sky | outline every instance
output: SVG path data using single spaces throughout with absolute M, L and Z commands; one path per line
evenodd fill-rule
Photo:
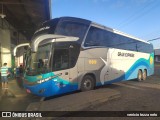
M 55 18 L 64 16 L 68 16 L 81 18 L 90 20 L 97 23 L 104 25 L 108 27 L 113 28 L 131 35 L 141 39 L 146 40 L 145 41 L 160 37 L 160 0 L 52 0 L 51 2 L 52 18 Z M 151 41 L 155 49 L 160 48 L 160 39 L 155 41 Z

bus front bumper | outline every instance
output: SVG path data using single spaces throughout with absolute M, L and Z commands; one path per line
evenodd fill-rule
M 38 84 L 32 86 L 30 85 L 24 84 L 24 86 L 28 93 L 31 93 L 39 96 L 46 97 L 57 95 L 73 91 L 78 89 L 78 86 L 79 85 L 75 84 L 74 85 L 70 83 L 64 84 L 62 83 L 64 82 L 55 82 L 54 80 L 51 80 Z

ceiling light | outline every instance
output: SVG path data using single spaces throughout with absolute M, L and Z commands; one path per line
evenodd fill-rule
M 5 13 L 4 15 L 3 12 L 3 3 L 2 5 L 2 13 L 0 13 L 0 16 L 2 19 L 6 17 Z
M 0 16 L 2 19 L 6 17 L 6 15 L 2 14 L 0 14 Z

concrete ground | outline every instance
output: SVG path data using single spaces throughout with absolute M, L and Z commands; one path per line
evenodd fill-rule
M 29 104 L 32 105 L 28 107 L 28 110 L 34 110 L 33 108 L 37 106 L 39 106 L 38 110 L 53 111 L 58 111 L 56 110 L 63 111 L 73 110 L 88 111 L 94 111 L 90 113 L 89 112 L 89 116 L 95 116 L 93 117 L 81 117 L 82 116 L 87 116 L 85 112 L 83 114 L 79 113 L 76 115 L 80 117 L 66 117 L 49 118 L 45 118 L 45 119 L 50 120 L 54 119 L 59 120 L 79 120 L 83 119 L 90 120 L 120 120 L 136 120 L 134 119 L 143 120 L 159 120 L 160 118 L 154 117 L 102 117 L 94 117 L 104 115 L 104 113 L 109 114 L 105 111 L 112 111 L 114 112 L 110 114 L 117 114 L 115 111 L 160 111 L 160 76 L 155 75 L 157 76 L 152 76 L 147 79 L 146 81 L 138 82 L 136 80 L 126 81 L 121 82 L 110 85 L 108 85 L 101 87 L 94 91 L 95 96 L 96 95 L 95 91 L 99 91 L 99 92 L 103 91 L 107 93 L 107 92 L 110 94 L 107 96 L 112 95 L 108 91 L 113 90 L 113 93 L 116 93 L 116 91 L 120 92 L 121 96 L 116 99 L 107 100 L 106 97 L 103 97 L 104 101 L 101 101 L 96 104 L 93 101 L 93 104 L 90 104 L 90 102 L 85 102 L 89 104 L 83 106 L 84 99 L 87 99 L 88 97 L 92 99 L 92 91 L 90 91 L 82 93 L 77 93 L 65 96 L 61 96 L 60 98 L 56 98 L 52 100 L 47 101 L 40 103 L 37 105 L 35 103 Z M 78 98 L 80 103 L 77 103 L 78 101 L 77 102 Z M 69 102 L 67 104 L 63 103 L 65 102 Z M 50 112 L 48 112 L 53 114 L 55 113 Z M 104 93 L 101 94 L 105 95 Z M 67 105 L 69 106 L 64 106 Z
M 102 103 L 95 106 L 89 107 L 84 109 L 84 111 L 94 111 L 94 114 L 96 110 L 98 115 L 99 116 L 100 116 L 101 112 L 104 113 L 101 111 L 113 111 L 112 115 L 113 113 L 114 115 L 114 111 L 152 111 L 150 112 L 158 111 L 158 115 L 160 116 L 160 92 L 160 64 L 156 62 L 155 67 L 155 74 L 152 76 L 148 77 L 146 81 L 138 82 L 134 80 L 129 81 L 125 81 L 117 83 L 115 83 L 111 85 L 104 86 L 104 87 L 116 90 L 120 92 L 121 93 L 121 97 L 118 99 L 110 100 L 112 101 L 102 102 Z M 60 117 L 55 119 L 58 120 L 83 120 L 81 119 L 88 120 L 132 120 L 160 120 L 160 117 Z M 108 113 L 106 112 L 106 114 L 110 114 Z M 96 115 L 92 115 L 95 116 L 96 116 Z
M 99 88 L 99 89 L 83 92 L 79 92 L 74 94 L 64 95 L 63 96 L 48 100 L 39 102 L 32 103 L 28 106 L 27 111 L 77 111 L 82 110 L 87 107 L 96 105 L 106 101 L 115 99 L 120 97 L 120 92 L 112 89 L 106 88 Z
M 71 111 L 77 110 L 82 110 L 87 107 L 96 105 L 101 103 L 102 102 L 115 99 L 119 97 L 120 97 L 120 93 L 117 91 L 112 89 L 106 88 L 98 88 L 95 90 L 90 91 L 86 92 L 76 92 L 58 96 L 51 98 L 47 98 L 46 102 L 41 100 L 45 100 L 40 97 L 30 94 L 26 93 L 25 89 L 23 89 L 22 84 L 20 79 L 10 79 L 8 84 L 9 88 L 7 92 L 3 91 L 0 87 L 0 111 L 26 111 L 24 110 L 31 111 L 63 111 L 67 110 L 66 111 L 70 110 Z M 14 120 L 18 120 L 21 118 L 11 118 Z M 5 120 L 7 119 L 8 120 L 7 117 Z
M 21 80 L 10 80 L 9 85 L 9 90 L 10 90 L 9 94 L 2 94 L 2 91 L 0 91 L 0 111 L 22 111 L 29 110 L 38 111 L 36 110 L 55 111 L 59 110 L 61 111 L 68 110 L 95 111 L 160 111 L 160 64 L 156 63 L 155 70 L 155 75 L 153 76 L 148 77 L 147 81 L 138 82 L 134 80 L 130 81 L 126 81 L 104 86 L 96 89 L 96 90 L 85 92 L 77 92 L 69 94 L 63 95 L 44 101 L 39 102 L 41 98 L 34 95 L 28 94 L 25 91 L 21 85 Z M 55 118 L 57 119 L 64 120 L 69 119 L 67 120 L 78 119 L 85 119 L 89 120 L 90 119 L 94 120 L 101 119 L 114 120 L 117 118 L 115 117 L 111 117 L 107 118 L 103 117 L 68 117 L 62 118 L 64 117 Z M 140 117 L 142 118 L 136 118 L 136 119 L 145 120 L 159 120 L 159 118 L 146 118 Z M 128 118 L 122 117 L 121 119 L 119 116 L 118 120 L 135 120 L 135 118 L 136 117 Z M 52 120 L 54 118 L 43 118 L 46 119 Z M 118 98 L 113 96 L 116 96 L 117 94 Z
M 22 85 L 21 80 L 17 78 L 18 79 L 9 79 L 8 89 L 9 88 L 7 91 L 5 91 L 1 89 L 1 84 L 0 87 L 0 111 L 24 111 L 30 103 L 37 101 L 40 101 L 41 98 L 37 96 L 30 94 L 26 93 L 25 89 L 23 89 Z

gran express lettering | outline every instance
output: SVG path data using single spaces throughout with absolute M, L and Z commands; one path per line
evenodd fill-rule
M 127 57 L 134 57 L 134 54 L 132 53 L 128 53 L 118 52 L 118 56 Z

